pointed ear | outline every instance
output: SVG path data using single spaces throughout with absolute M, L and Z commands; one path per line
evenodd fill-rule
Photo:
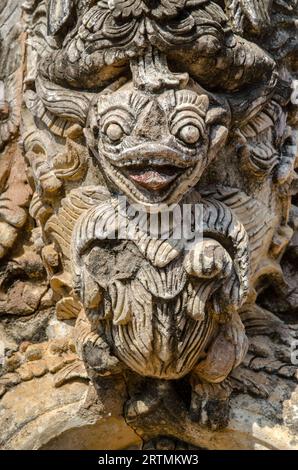
M 196 104 L 197 104 L 200 109 L 201 109 L 204 114 L 205 115 L 206 115 L 209 107 L 209 99 L 207 95 L 203 95 L 199 96 Z
M 214 126 L 211 132 L 210 141 L 209 152 L 207 153 L 214 153 L 220 150 L 220 148 L 225 144 L 228 134 L 228 128 L 222 125 L 217 125 L 215 126 Z
M 97 100 L 95 99 L 92 103 L 90 107 L 89 112 L 87 119 L 86 125 L 84 129 L 84 135 L 86 139 L 87 145 L 93 150 L 91 151 L 96 151 L 97 147 L 97 139 L 99 130 L 96 116 L 97 114 Z
M 240 2 L 244 13 L 247 17 L 252 25 L 257 31 L 261 31 L 266 26 L 270 25 L 270 13 L 272 1 L 268 0 L 250 1 L 243 0 Z
M 53 36 L 60 32 L 63 27 L 69 19 L 74 8 L 75 0 L 49 0 L 48 11 L 47 16 L 48 14 L 48 34 Z
M 96 140 L 93 133 L 92 132 L 90 128 L 85 128 L 83 131 L 86 141 L 88 146 L 93 152 L 97 150 L 96 149 L 97 145 Z

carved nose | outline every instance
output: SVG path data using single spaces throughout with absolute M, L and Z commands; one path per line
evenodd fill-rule
M 144 138 L 148 140 L 159 140 L 167 133 L 166 118 L 164 111 L 159 107 L 158 103 L 154 102 L 150 102 L 144 109 L 139 118 L 136 126 L 134 130 L 134 134 L 140 137 Z

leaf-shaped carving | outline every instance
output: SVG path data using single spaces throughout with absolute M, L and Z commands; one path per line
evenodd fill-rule
M 270 23 L 270 17 L 269 13 L 272 2 L 272 0 L 227 0 L 226 5 L 232 21 L 237 30 L 241 30 L 243 26 L 243 22 L 245 17 L 249 20 L 254 29 L 259 30 Z
M 54 35 L 58 33 L 63 27 L 69 19 L 72 12 L 72 9 L 74 5 L 74 0 L 50 0 L 48 10 L 48 32 L 50 35 Z
M 79 360 L 75 361 L 70 364 L 68 364 L 54 375 L 54 383 L 55 387 L 60 387 L 66 383 L 72 380 L 79 379 L 88 380 L 88 377 L 83 361 Z
M 21 155 L 16 146 L 13 147 L 1 156 L 0 187 L 0 258 L 4 256 L 9 249 L 13 246 L 17 238 L 19 231 L 24 225 L 27 219 L 27 208 L 31 195 L 31 190 L 26 177 L 25 163 Z
M 67 139 L 67 146 L 66 151 L 55 156 L 53 160 L 53 166 L 54 172 L 57 178 L 64 180 L 68 180 L 75 181 L 81 178 L 84 174 L 87 168 L 87 153 L 86 148 L 80 145 L 69 139 Z

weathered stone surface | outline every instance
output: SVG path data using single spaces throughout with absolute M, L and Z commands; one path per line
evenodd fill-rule
M 0 7 L 0 439 L 1 449 L 121 449 L 126 448 L 297 449 L 297 354 L 298 344 L 297 299 L 298 182 L 297 167 L 297 32 L 298 2 L 233 0 L 123 1 L 2 0 Z

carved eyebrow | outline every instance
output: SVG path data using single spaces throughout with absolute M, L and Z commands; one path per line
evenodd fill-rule
M 205 94 L 201 94 L 199 95 L 195 92 L 191 91 L 181 90 L 182 91 L 178 91 L 175 93 L 176 103 L 176 108 L 184 108 L 189 106 L 190 107 L 199 110 L 201 110 L 206 114 L 208 108 L 209 102 L 208 96 Z
M 104 120 L 105 116 L 113 112 L 126 113 L 132 116 L 134 116 L 133 115 L 130 108 L 128 106 L 115 104 L 110 106 L 108 104 L 105 109 L 104 107 L 102 111 L 99 108 L 99 113 L 98 113 L 100 118 Z
M 178 119 L 181 115 L 187 116 L 194 119 L 198 119 L 202 120 L 203 117 L 204 119 L 205 114 L 200 113 L 195 107 L 180 107 L 180 109 L 177 109 L 172 112 L 174 113 L 171 113 L 170 118 L 171 121 Z
M 123 107 L 115 107 L 112 109 L 107 111 L 101 116 L 100 121 L 101 126 L 104 132 L 105 132 L 107 128 L 111 123 L 115 123 L 121 125 L 121 126 L 126 134 L 130 134 L 129 133 L 131 129 L 131 125 L 135 120 L 135 116 L 127 109 Z
M 181 104 L 177 106 L 173 112 L 172 115 L 174 115 L 181 112 L 189 112 L 189 114 L 193 114 L 197 116 L 203 117 L 206 115 L 206 111 L 202 110 L 201 108 L 191 104 Z
M 99 116 L 103 116 L 105 113 L 116 110 L 122 110 L 129 114 L 133 117 L 141 111 L 148 102 L 149 98 L 145 96 L 140 95 L 134 92 L 129 94 L 129 96 L 125 95 L 119 94 L 113 99 L 109 101 L 109 96 L 104 96 L 99 98 L 98 105 L 98 112 Z
M 181 91 L 176 93 L 176 104 L 175 108 L 172 112 L 169 117 L 172 127 L 176 127 L 181 119 L 185 120 L 186 119 L 193 121 L 200 129 L 202 132 L 202 119 L 206 116 L 209 104 L 209 100 L 207 96 L 203 95 L 198 95 L 192 92 Z

